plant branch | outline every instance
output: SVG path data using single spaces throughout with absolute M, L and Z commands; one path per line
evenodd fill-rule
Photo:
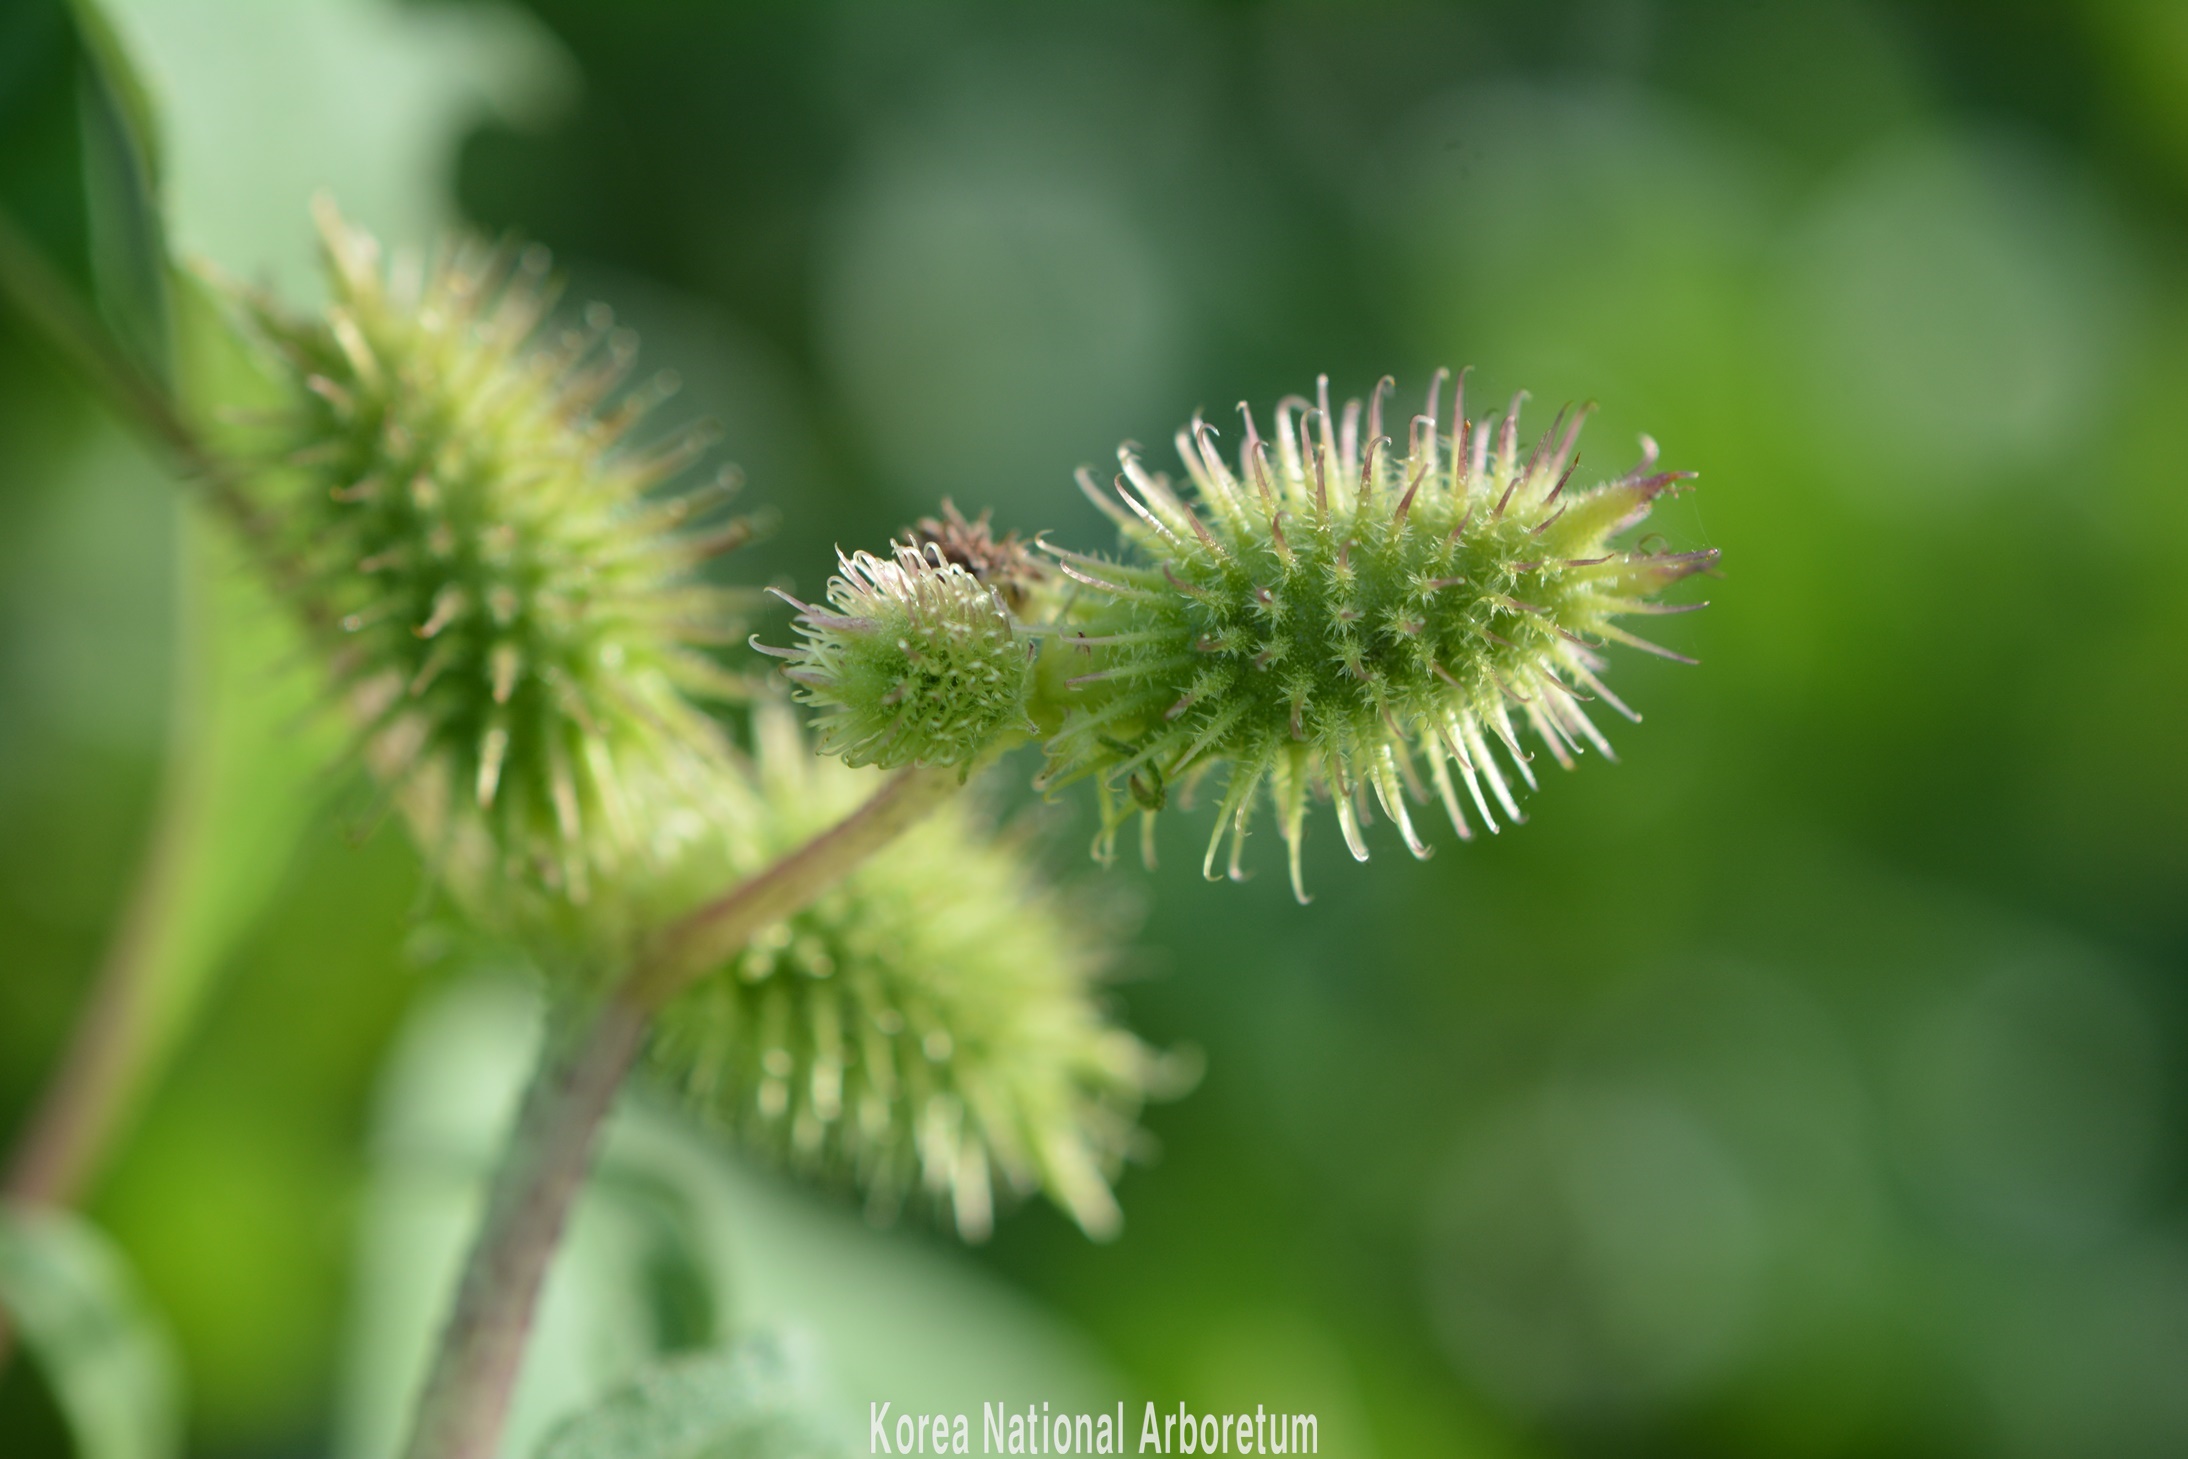
M 550 1021 L 543 1049 L 502 1154 L 452 1311 L 418 1406 L 409 1448 L 411 1456 L 494 1456 L 510 1397 L 518 1375 L 540 1286 L 592 1157 L 600 1127 L 642 1043 L 649 1012 L 618 990 L 567 1028 Z
M 651 1015 L 691 981 L 735 953 L 758 931 L 795 913 L 877 853 L 959 787 L 955 771 L 916 768 L 898 772 L 853 814 L 664 930 L 611 994 L 550 1033 L 493 1180 L 485 1210 L 416 1412 L 406 1459 L 494 1459 L 545 1275 L 618 1087 L 638 1056 Z
M 915 767 L 897 772 L 857 811 L 756 875 L 671 925 L 634 967 L 626 984 L 648 1008 L 659 1008 L 694 979 L 739 952 L 756 932 L 791 915 L 837 882 L 957 790 L 963 781 L 957 770 Z

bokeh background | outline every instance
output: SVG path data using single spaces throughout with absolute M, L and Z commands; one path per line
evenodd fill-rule
M 847 1404 L 916 1393 L 1315 1409 L 1327 1452 L 1348 1455 L 2154 1456 L 2188 1454 L 2188 1005 L 2188 252 L 2188 9 L 2173 0 L 1564 0 L 1459 4 L 975 5 L 136 0 L 113 7 L 166 117 L 177 244 L 243 275 L 310 290 L 304 197 L 321 184 L 390 236 L 420 239 L 455 221 L 544 239 L 580 297 L 608 299 L 710 414 L 780 530 L 728 570 L 817 591 L 835 545 L 874 545 L 939 499 L 1098 546 L 1071 469 L 1330 376 L 1341 393 L 1471 363 L 1477 410 L 1524 385 L 1540 411 L 1597 399 L 1583 453 L 1611 473 L 1645 429 L 1702 482 L 1651 525 L 1725 557 L 1708 612 L 1666 622 L 1699 670 L 1624 654 L 1611 682 L 1647 719 L 1616 736 L 1622 760 L 1547 780 L 1525 826 L 1412 864 L 1387 837 L 1355 868 L 1325 818 L 1310 844 L 1311 909 L 1292 906 L 1273 856 L 1245 887 L 1201 884 L 1196 817 L 1166 817 L 1162 870 L 1100 874 L 1114 905 L 1145 904 L 1116 993 L 1142 1033 L 1206 1052 L 1202 1087 L 1148 1118 L 1160 1152 L 1123 1182 L 1126 1236 L 1096 1247 L 1045 1206 L 1024 1208 L 969 1255 L 921 1223 L 888 1233 L 704 1151 L 665 1114 L 628 1136 L 721 1197 L 676 1208 L 736 1275 L 716 1324 L 741 1304 L 810 1328 Z M 204 998 L 88 1202 L 174 1330 L 201 1456 L 371 1455 L 406 1300 L 463 1224 L 401 1161 L 406 1128 L 482 1120 L 523 1013 L 513 984 L 480 982 L 433 924 L 413 854 L 339 785 L 292 799 L 235 927 L 208 941 Z M 0 325 L 0 1131 L 28 1111 L 108 940 L 154 804 L 175 679 L 179 520 L 168 483 L 10 318 Z M 619 1320 L 673 1347 L 676 1325 L 564 1296 L 568 1384 L 616 1363 Z M 62 1453 L 50 1406 L 20 1362 L 0 1385 L 0 1451 Z M 586 1240 L 675 1288 L 674 1242 L 626 1211 Z M 0 28 L 0 99 L 52 59 L 31 27 Z M 1084 879 L 1085 806 L 1056 833 L 1057 874 Z

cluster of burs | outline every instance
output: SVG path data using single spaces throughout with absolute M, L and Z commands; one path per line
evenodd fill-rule
M 1151 850 L 1154 813 L 1226 766 L 1206 870 L 1228 836 L 1234 877 L 1265 788 L 1301 899 L 1299 848 L 1309 798 L 1328 800 L 1356 857 L 1376 810 L 1423 856 L 1409 806 L 1440 800 L 1459 836 L 1520 817 L 1512 779 L 1535 780 L 1524 729 L 1560 764 L 1608 746 L 1586 705 L 1626 709 L 1600 680 L 1605 643 L 1648 645 L 1614 623 L 1714 558 L 1615 545 L 1682 476 L 1639 467 L 1592 488 L 1572 484 L 1579 419 L 1524 442 L 1513 408 L 1477 427 L 1439 374 L 1422 412 L 1386 436 L 1386 390 L 1333 412 L 1327 394 L 1279 403 L 1265 439 L 1248 411 L 1231 461 L 1199 419 L 1177 439 L 1188 482 L 1146 469 L 1129 448 L 1110 490 L 1083 472 L 1080 485 L 1120 528 L 1119 554 L 1099 557 L 997 535 L 948 506 L 880 554 L 845 553 L 821 603 L 793 602 L 797 643 L 770 649 L 813 718 L 818 754 L 770 676 L 733 671 L 750 595 L 712 585 L 703 565 L 749 536 L 748 520 L 722 515 L 732 482 L 678 488 L 710 438 L 641 427 L 674 382 L 630 383 L 635 343 L 599 305 L 564 323 L 541 251 L 476 245 L 384 260 L 371 237 L 323 211 L 330 303 L 307 317 L 237 293 L 282 403 L 250 443 L 251 485 L 289 600 L 320 641 L 361 752 L 457 904 L 529 946 L 555 989 L 592 992 L 649 933 L 797 847 L 862 803 L 888 769 L 917 765 L 973 771 L 1027 741 L 1040 745 L 1043 789 L 1092 779 L 1101 807 L 1100 853 L 1135 813 Z M 923 1189 L 972 1237 L 988 1230 L 997 1196 L 1044 1190 L 1093 1234 L 1118 1226 L 1109 1180 L 1134 1145 L 1138 1107 L 1179 1075 L 1113 1020 L 1100 996 L 1104 944 L 1091 920 L 1027 869 L 1025 852 L 959 796 L 870 863 L 680 994 L 657 1021 L 652 1068 L 750 1141 L 802 1170 L 852 1180 L 883 1211 Z
M 1417 858 L 1429 855 L 1408 805 L 1439 799 L 1458 836 L 1522 818 L 1511 780 L 1537 781 L 1522 727 L 1562 766 L 1611 747 L 1585 706 L 1591 700 L 1633 714 L 1600 679 L 1609 642 L 1679 657 L 1625 630 L 1618 617 L 1698 608 L 1655 601 L 1658 590 L 1715 564 L 1716 552 L 1633 551 L 1616 545 L 1687 472 L 1658 472 L 1652 440 L 1631 472 L 1593 487 L 1573 487 L 1581 411 L 1530 443 L 1519 435 L 1519 398 L 1491 425 L 1466 418 L 1463 386 L 1439 371 L 1400 451 L 1384 432 L 1387 379 L 1369 399 L 1332 411 L 1327 391 L 1278 403 L 1269 440 L 1244 405 L 1235 468 L 1219 451 L 1215 430 L 1197 417 L 1176 439 L 1189 487 L 1146 468 L 1128 446 L 1109 490 L 1082 470 L 1080 488 L 1118 526 L 1123 553 L 1111 558 L 993 538 L 981 523 L 927 522 L 888 559 L 847 557 L 822 606 L 799 604 L 800 647 L 782 652 L 829 745 L 856 763 L 963 765 L 1021 738 L 1041 740 L 1046 788 L 1093 779 L 1103 811 L 1097 854 L 1106 857 L 1121 823 L 1138 813 L 1150 857 L 1155 813 L 1226 766 L 1203 872 L 1212 876 L 1227 833 L 1234 879 L 1262 788 L 1270 791 L 1295 893 L 1306 901 L 1299 853 L 1309 797 L 1330 801 L 1353 856 L 1368 858 L 1363 826 L 1378 808 Z
M 768 866 L 860 805 L 882 776 L 814 753 L 781 695 L 722 666 L 753 596 L 709 585 L 702 566 L 749 535 L 749 523 L 721 514 L 731 482 L 676 489 L 708 438 L 646 431 L 641 423 L 674 382 L 629 383 L 636 344 L 599 305 L 562 324 L 543 252 L 471 245 L 384 260 L 371 236 L 321 209 L 330 302 L 309 316 L 240 290 L 236 298 L 281 402 L 240 446 L 257 463 L 249 482 L 287 597 L 319 641 L 362 756 L 416 839 L 437 882 L 470 917 L 528 946 L 552 995 L 588 997 L 625 966 L 646 934 Z M 997 1199 L 1043 1189 L 1094 1235 L 1119 1225 L 1109 1182 L 1134 1143 L 1138 1109 L 1173 1067 L 1116 1024 L 1100 994 L 1106 952 L 1092 918 L 1029 870 L 1023 848 L 958 796 L 830 891 L 678 995 L 655 1019 L 649 1070 L 751 1143 L 812 1176 L 852 1181 L 882 1213 L 923 1190 L 973 1239 L 987 1233 Z

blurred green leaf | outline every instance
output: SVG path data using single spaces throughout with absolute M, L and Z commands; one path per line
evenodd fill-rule
M 838 1433 L 820 1418 L 812 1380 L 797 1348 L 774 1334 L 758 1334 L 722 1349 L 685 1356 L 651 1366 L 592 1409 L 562 1424 L 540 1448 L 537 1459 L 808 1459 L 851 1452 Z
M 371 0 L 108 0 L 116 26 L 142 60 L 147 85 L 161 102 L 169 145 L 165 154 L 175 247 L 186 256 L 207 256 L 233 274 L 298 294 L 316 290 L 315 248 L 305 209 L 314 192 L 330 190 L 348 214 L 393 242 L 423 246 L 453 220 L 445 191 L 455 139 L 481 119 L 523 125 L 554 110 L 574 85 L 572 66 L 546 28 L 512 6 L 490 3 L 423 6 Z
M 229 948 L 251 925 L 276 889 L 297 840 L 323 792 L 339 732 L 323 708 L 318 682 L 306 668 L 300 638 L 226 534 L 191 513 L 182 530 L 183 613 L 170 797 L 174 824 L 154 833 L 177 837 L 172 907 L 146 954 L 156 965 L 150 975 L 151 1055 L 159 1061 L 186 1029 Z
M 163 1048 L 181 1034 L 226 950 L 248 929 L 278 885 L 300 834 L 327 788 L 342 731 L 327 707 L 306 643 L 232 535 L 195 509 L 185 513 L 179 546 L 184 600 L 178 639 L 178 697 L 171 736 L 177 813 L 190 819 L 175 915 L 157 955 L 165 966 L 156 980 L 156 1036 Z M 216 304 L 196 281 L 178 276 L 175 282 L 179 387 L 187 410 L 200 417 L 265 403 L 268 391 Z
M 0 1206 L 0 1304 L 42 1370 L 73 1433 L 80 1459 L 162 1459 L 179 1451 L 180 1419 L 176 1365 L 165 1332 L 139 1295 L 134 1277 L 118 1251 L 88 1223 L 60 1211 Z
M 97 990 L 69 1058 L 98 1071 L 88 1084 L 56 1086 L 59 1098 L 77 1102 L 75 1116 L 58 1118 L 55 1105 L 35 1124 L 43 1145 L 35 1190 L 60 1203 L 88 1192 L 201 1011 L 206 995 L 236 944 L 253 927 L 286 872 L 298 838 L 320 799 L 337 733 L 291 621 L 273 603 L 231 538 L 188 505 L 171 518 L 175 586 L 165 619 L 147 632 L 166 641 L 171 668 L 159 789 L 135 845 L 120 853 L 133 863 L 125 899 L 108 930 Z M 163 518 L 173 509 L 154 495 Z
M 160 138 L 154 100 L 144 84 L 135 63 L 97 0 L 67 0 L 65 7 L 77 31 L 79 42 L 95 69 L 140 168 L 147 190 L 157 196 L 160 180 Z
M 24 0 L 0 13 L 0 215 L 11 219 L 75 291 L 87 299 L 91 292 L 86 201 L 83 186 L 82 113 L 79 106 L 80 52 L 77 34 L 61 0 Z
M 69 9 L 83 63 L 80 109 L 84 151 L 83 184 L 94 295 L 106 319 L 141 364 L 162 379 L 170 372 L 167 294 L 167 247 L 159 183 L 159 144 L 153 105 L 123 44 L 93 0 L 70 0 Z
M 304 703 L 293 690 L 298 676 L 275 666 L 295 654 L 264 603 L 249 597 L 229 544 L 193 523 L 180 540 L 183 601 L 174 638 L 178 662 L 163 786 L 106 972 L 119 1014 L 102 1026 L 109 1048 L 91 1057 L 112 1075 L 87 1095 L 93 1112 L 58 1159 L 55 1193 L 65 1199 L 79 1187 L 195 1007 L 206 974 L 267 893 L 311 801 L 281 770 L 312 763 L 315 740 L 293 733 Z M 21 231 L 8 229 L 8 293 L 122 405 L 149 394 L 133 383 L 139 373 L 162 381 L 173 373 L 168 294 L 169 267 L 158 185 L 158 149 L 152 104 L 121 41 L 92 0 L 44 0 L 16 12 L 8 26 L 39 44 L 0 77 L 0 153 L 41 183 Z
M 20 229 L 45 266 L 37 285 L 71 292 L 70 305 L 91 306 L 138 367 L 157 377 L 167 373 L 166 246 L 157 187 L 157 145 L 152 107 L 123 46 L 90 0 L 28 0 L 0 22 L 0 146 L 0 212 Z

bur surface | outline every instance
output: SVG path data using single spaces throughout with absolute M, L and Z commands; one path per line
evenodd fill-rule
M 1419 415 L 1385 422 L 1385 386 L 1333 413 L 1326 393 L 1279 403 L 1268 439 L 1246 411 L 1235 461 L 1225 461 L 1214 430 L 1198 419 L 1176 439 L 1187 483 L 1148 470 L 1129 446 L 1110 486 L 1082 471 L 1081 488 L 1118 526 L 1125 550 L 1118 560 L 1051 549 L 1082 595 L 1064 609 L 1042 682 L 1063 715 L 1048 745 L 1047 784 L 1096 779 L 1106 835 L 1134 813 L 1152 814 L 1219 763 L 1228 767 L 1206 865 L 1211 874 L 1227 831 L 1234 876 L 1260 793 L 1269 791 L 1300 897 L 1299 847 L 1310 797 L 1327 797 L 1354 856 L 1367 858 L 1363 822 L 1378 808 L 1417 857 L 1429 854 L 1408 806 L 1437 798 L 1460 838 L 1522 818 L 1512 782 L 1537 778 L 1523 734 L 1568 768 L 1583 751 L 1610 752 L 1591 707 L 1630 713 L 1601 679 L 1604 646 L 1617 642 L 1671 655 L 1619 625 L 1625 615 L 1684 610 L 1655 602 L 1658 590 L 1715 563 L 1715 551 L 1664 553 L 1619 545 L 1659 497 L 1692 473 L 1657 471 L 1652 441 L 1634 469 L 1594 485 L 1575 484 L 1580 413 L 1531 442 L 1519 434 L 1519 398 L 1495 421 L 1469 422 L 1460 384 L 1445 422 L 1442 372 Z

